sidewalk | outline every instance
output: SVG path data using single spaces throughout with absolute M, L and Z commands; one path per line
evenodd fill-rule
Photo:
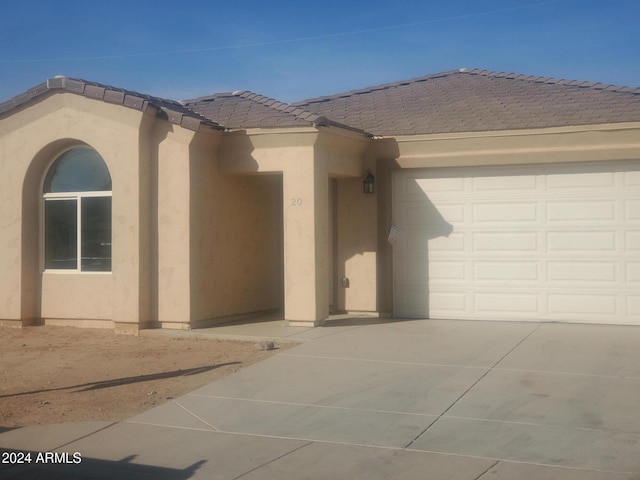
M 521 478 L 532 479 L 628 480 L 640 478 L 640 416 L 636 415 L 640 389 L 640 327 L 506 322 L 442 321 L 431 320 L 392 322 L 378 319 L 359 319 L 356 325 L 338 321 L 325 327 L 285 332 L 288 339 L 304 343 L 122 423 L 90 423 L 32 427 L 0 433 L 0 448 L 22 451 L 81 453 L 81 464 L 0 465 L 0 478 L 40 478 L 269 479 L 444 479 L 477 480 Z

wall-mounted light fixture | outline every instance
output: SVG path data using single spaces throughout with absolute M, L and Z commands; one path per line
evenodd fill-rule
M 371 171 L 372 170 L 368 169 L 367 174 L 363 180 L 363 190 L 365 194 L 370 193 L 368 194 L 374 193 L 374 182 L 375 184 L 374 176 Z

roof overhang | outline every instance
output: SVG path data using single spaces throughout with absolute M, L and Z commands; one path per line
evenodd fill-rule
M 395 159 L 400 168 L 442 167 L 450 166 L 495 165 L 619 160 L 640 160 L 640 121 L 627 123 L 587 125 L 524 130 L 477 132 L 389 137 L 376 138 L 372 146 L 377 157 Z
M 305 158 L 315 158 L 326 163 L 328 174 L 336 176 L 361 176 L 362 155 L 371 141 L 370 135 L 336 126 L 318 126 L 316 127 L 302 127 L 236 130 L 224 132 L 219 156 L 219 169 L 226 173 L 242 173 L 246 174 L 263 173 L 277 173 L 287 171 L 295 162 Z
M 195 131 L 206 129 L 225 130 L 221 126 L 202 117 L 190 111 L 177 102 L 172 101 L 92 82 L 61 76 L 57 76 L 31 88 L 7 101 L 0 104 L 0 118 L 9 116 L 17 111 L 28 107 L 35 102 L 57 93 L 68 93 L 78 95 L 112 104 L 120 105 L 126 108 L 147 112 L 153 108 L 157 117 L 184 128 Z

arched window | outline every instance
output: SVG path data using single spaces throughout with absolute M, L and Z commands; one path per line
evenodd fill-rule
M 112 206 L 111 208 L 112 183 L 107 165 L 99 154 L 90 148 L 78 147 L 67 151 L 55 160 L 49 169 L 45 178 L 43 188 L 44 210 L 44 264 L 46 270 L 96 271 L 107 272 L 111 271 Z

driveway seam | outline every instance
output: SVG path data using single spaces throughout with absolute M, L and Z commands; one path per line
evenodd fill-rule
M 209 427 L 214 431 L 218 432 L 220 430 L 203 419 L 182 405 L 177 401 L 173 399 L 173 403 L 177 405 L 178 407 L 182 409 L 195 418 Z
M 90 436 L 107 429 L 112 427 L 118 423 L 119 422 L 112 422 L 110 424 L 100 428 L 92 432 L 86 434 L 67 442 L 52 449 L 53 450 L 51 451 L 60 449 L 75 442 L 82 440 Z
M 367 358 L 326 356 L 310 354 L 282 353 L 278 353 L 276 357 L 287 357 L 304 358 L 324 360 L 331 360 L 374 363 L 409 366 L 440 368 L 470 369 L 473 370 L 485 370 L 489 368 L 496 371 L 515 372 L 538 374 L 547 374 L 552 375 L 603 378 L 633 380 L 640 380 L 639 376 L 601 374 L 597 374 L 578 372 L 539 370 L 519 368 L 498 367 L 495 363 L 493 367 L 456 364 L 450 364 L 423 362 L 413 362 L 390 360 L 379 360 Z M 504 360 L 513 350 L 500 359 L 498 363 Z
M 376 413 L 429 417 L 438 417 L 438 414 L 433 414 L 417 412 L 408 412 L 374 409 L 361 408 L 335 405 L 311 404 L 306 403 L 269 400 L 235 397 L 222 396 L 218 395 L 194 394 L 187 394 L 186 396 L 210 398 L 226 400 L 232 400 L 259 403 L 280 405 L 305 407 L 351 411 L 358 411 Z
M 483 370 L 490 367 L 485 366 L 479 366 L 455 364 L 446 364 L 422 362 L 410 362 L 390 360 L 380 360 L 364 358 L 338 357 L 315 355 L 310 355 L 290 353 L 281 353 L 277 356 L 304 358 L 311 358 L 327 360 L 353 361 L 388 364 L 431 367 L 454 368 L 480 369 Z
M 237 480 L 249 474 L 281 459 L 287 456 L 297 452 L 302 449 L 314 443 L 310 440 L 309 442 L 294 449 L 279 456 L 260 465 L 234 478 L 233 480 Z
M 420 438 L 434 425 L 470 391 L 481 381 L 501 362 L 524 342 L 541 327 L 542 323 L 539 324 L 506 353 L 499 359 L 495 362 L 493 366 L 489 367 L 486 372 L 482 375 L 439 415 L 437 419 L 431 423 L 416 437 L 403 448 L 408 448 L 416 442 Z
M 498 460 L 494 463 L 483 472 L 477 477 L 474 479 L 472 480 L 479 480 L 483 477 L 491 470 L 497 466 L 500 462 L 500 460 Z

